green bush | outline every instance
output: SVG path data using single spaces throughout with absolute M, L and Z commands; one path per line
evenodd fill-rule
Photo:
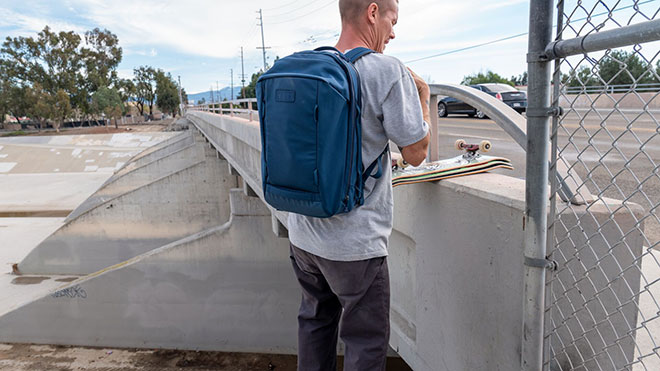
M 0 136 L 4 137 L 19 136 L 25 135 L 29 134 L 21 130 L 17 130 L 19 131 L 14 131 L 0 135 Z

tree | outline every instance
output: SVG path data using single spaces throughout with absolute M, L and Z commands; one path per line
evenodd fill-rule
M 92 99 L 92 106 L 95 113 L 103 113 L 109 120 L 115 118 L 115 127 L 118 128 L 117 120 L 122 114 L 122 109 L 123 105 L 120 94 L 118 90 L 105 87 L 101 87 L 98 91 L 93 94 Z
M 188 103 L 188 98 L 187 93 L 183 87 L 181 87 L 181 91 L 182 103 L 185 105 L 189 104 Z
M 59 89 L 63 90 L 71 96 L 76 95 L 78 88 L 79 74 L 82 67 L 82 60 L 78 49 L 80 45 L 81 39 L 74 31 L 53 33 L 47 25 L 42 31 L 38 33 L 37 38 L 25 37 L 7 38 L 0 50 L 0 58 L 4 61 L 3 65 L 14 78 L 22 85 L 29 85 L 37 82 L 47 93 L 56 94 Z
M 606 85 L 626 85 L 652 83 L 658 82 L 654 75 L 654 70 L 652 65 L 640 59 L 636 53 L 629 53 L 623 50 L 613 50 L 598 62 L 598 66 L 599 76 Z
M 95 29 L 85 32 L 85 39 L 86 47 L 82 49 L 82 55 L 84 60 L 86 76 L 86 81 L 88 85 L 89 91 L 94 92 L 103 87 L 107 87 L 117 80 L 117 68 L 122 59 L 122 48 L 118 46 L 119 42 L 117 36 L 106 30 Z
M 118 45 L 118 38 L 107 30 L 94 29 L 85 33 L 84 40 L 74 31 L 64 32 L 54 32 L 47 26 L 34 37 L 7 37 L 0 49 L 0 75 L 6 76 L 10 86 L 24 89 L 38 85 L 38 90 L 43 90 L 49 97 L 49 102 L 61 105 L 57 109 L 63 112 L 67 111 L 66 116 L 71 116 L 74 111 L 85 114 L 90 113 L 91 95 L 101 87 L 111 85 L 116 79 L 116 69 L 122 58 L 122 50 Z M 17 112 L 18 104 L 12 104 Z M 13 97 L 21 95 L 14 91 Z M 4 89 L 6 94 L 11 89 Z M 31 104 L 38 104 L 37 100 Z M 63 119 L 57 120 L 60 124 Z M 64 93 L 68 98 L 64 99 Z
M 157 73 L 154 68 L 147 66 L 142 66 L 134 69 L 134 82 L 136 90 L 136 102 L 140 115 L 144 115 L 144 109 L 146 104 L 149 108 L 149 116 L 152 117 L 153 113 L 153 106 L 156 96 L 155 88 L 156 90 L 156 81 Z
M 592 69 L 586 66 L 581 66 L 578 70 L 572 69 L 568 75 L 562 74 L 561 80 L 563 85 L 570 87 L 593 86 L 600 85 L 598 75 L 592 71 Z
M 489 70 L 484 75 L 483 71 L 476 74 L 469 75 L 464 77 L 461 84 L 466 85 L 472 85 L 486 83 L 498 83 L 507 84 L 513 86 L 515 85 L 513 81 L 507 79 Z
M 32 120 L 37 122 L 39 131 L 41 130 L 46 122 L 54 117 L 54 113 L 51 96 L 46 92 L 45 92 L 39 84 L 34 84 L 31 88 L 26 88 L 24 98 L 28 107 L 28 113 Z
M 72 109 L 69 96 L 63 89 L 59 89 L 52 98 L 51 102 L 53 109 L 53 118 L 55 122 L 55 128 L 58 133 L 60 127 L 66 119 L 70 116 Z
M 10 84 L 7 78 L 3 74 L 3 70 L 0 65 L 0 123 L 4 123 L 5 117 L 9 112 L 9 92 Z
M 515 86 L 524 86 L 528 85 L 528 75 L 527 71 L 525 71 L 520 75 L 516 76 L 512 76 L 510 80 L 514 83 Z
M 117 90 L 119 93 L 122 104 L 122 115 L 127 115 L 130 111 L 130 102 L 134 97 L 136 93 L 136 87 L 132 80 L 128 79 L 120 79 L 117 83 Z
M 199 104 L 205 104 L 206 102 L 205 98 L 203 97 L 196 103 Z
M 256 98 L 256 85 L 257 81 L 259 78 L 263 73 L 264 72 L 260 70 L 252 75 L 250 83 L 246 87 L 241 89 L 240 95 L 240 99 L 252 98 Z
M 27 97 L 28 91 L 26 87 L 13 85 L 15 86 L 9 86 L 6 95 L 9 97 L 6 103 L 8 113 L 16 119 L 18 123 L 21 123 L 21 117 L 27 116 L 30 109 L 30 103 Z
M 162 70 L 158 70 L 156 74 L 157 85 L 156 88 L 157 105 L 162 112 L 171 114 L 173 117 L 178 109 L 180 102 L 178 92 L 178 87 L 169 73 L 165 74 Z

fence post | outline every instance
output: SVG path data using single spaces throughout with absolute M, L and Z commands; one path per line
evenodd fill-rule
M 553 19 L 553 0 L 531 0 L 527 62 L 529 78 L 527 120 L 526 194 L 526 206 L 523 225 L 524 231 L 524 263 L 523 324 L 521 366 L 523 371 L 540 371 L 543 366 L 543 348 L 545 285 L 546 270 L 545 266 L 547 243 L 547 221 L 549 166 L 548 168 L 550 138 L 549 131 L 551 98 L 550 94 L 551 64 L 545 54 L 545 48 L 552 41 Z
M 429 123 L 431 136 L 430 143 L 430 149 L 427 158 L 429 162 L 439 160 L 439 144 L 438 127 L 439 123 L 438 112 L 438 96 L 432 94 L 430 97 L 429 107 L 430 109 L 430 116 L 431 122 Z

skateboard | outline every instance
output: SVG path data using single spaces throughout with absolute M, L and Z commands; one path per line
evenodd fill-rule
M 479 151 L 484 152 L 488 152 L 492 147 L 491 143 L 485 140 L 478 144 L 468 144 L 463 140 L 457 140 L 455 144 L 455 148 L 460 151 L 466 151 L 463 155 L 448 159 L 428 163 L 424 163 L 417 167 L 410 166 L 401 158 L 392 161 L 392 171 L 393 169 L 392 181 L 393 187 L 401 185 L 434 181 L 451 178 L 481 173 L 496 169 L 506 169 L 513 170 L 513 167 L 509 159 L 498 157 L 482 155 Z

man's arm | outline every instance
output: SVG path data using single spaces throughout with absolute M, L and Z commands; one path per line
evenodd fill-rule
M 411 145 L 402 148 L 401 153 L 404 160 L 408 163 L 414 166 L 419 166 L 427 156 L 431 132 L 430 134 L 430 130 L 426 137 L 419 141 Z
M 431 133 L 429 129 L 429 133 L 421 140 L 413 144 L 403 147 L 401 151 L 403 158 L 406 162 L 414 166 L 420 165 L 427 156 Z M 430 96 L 430 90 L 425 81 L 411 70 L 408 69 L 411 74 L 416 85 L 422 110 L 424 120 L 426 123 L 430 123 L 430 110 L 429 106 Z

